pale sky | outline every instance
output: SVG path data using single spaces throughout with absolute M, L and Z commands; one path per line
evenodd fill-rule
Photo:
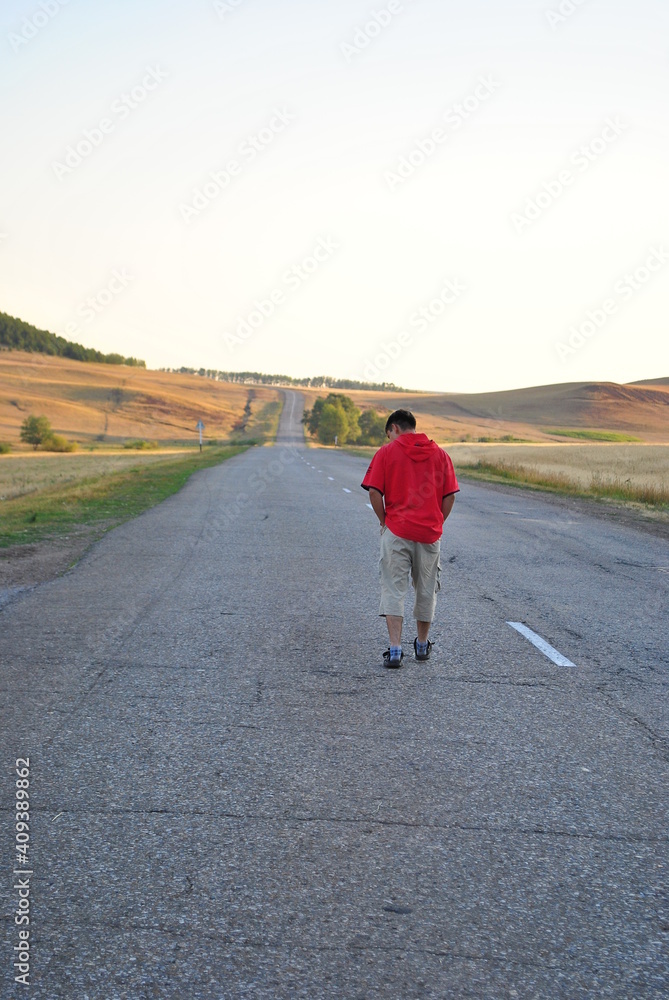
M 149 367 L 174 366 L 387 380 L 412 388 L 472 392 L 580 380 L 627 381 L 668 375 L 669 225 L 668 48 L 669 9 L 663 0 L 468 0 L 329 0 L 94 0 L 5 0 L 0 9 L 1 81 L 0 309 L 91 347 L 145 358 Z

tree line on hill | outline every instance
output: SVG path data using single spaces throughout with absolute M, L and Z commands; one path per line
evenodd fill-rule
M 197 369 L 183 366 L 179 368 L 162 368 L 158 370 L 172 373 L 197 375 L 215 380 L 236 383 L 280 386 L 284 385 L 311 388 L 323 388 L 394 392 L 405 392 L 410 391 L 391 383 L 382 383 L 366 382 L 349 379 L 338 379 L 331 376 L 324 376 L 297 378 L 278 374 L 269 374 L 257 372 L 230 372 L 201 368 Z
M 19 319 L 0 311 L 0 349 L 17 350 L 64 357 L 79 361 L 131 366 L 145 368 L 145 361 L 130 357 L 126 358 L 116 353 L 105 354 L 93 348 L 87 348 L 57 335 L 37 328 Z
M 347 396 L 331 392 L 327 397 L 317 397 L 311 410 L 306 410 L 302 419 L 310 434 L 318 439 L 320 443 L 328 445 L 339 444 L 379 445 L 384 443 L 386 417 L 370 409 L 363 412 L 355 406 L 354 402 Z

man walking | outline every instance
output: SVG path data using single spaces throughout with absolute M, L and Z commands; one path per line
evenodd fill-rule
M 399 408 L 388 417 L 385 429 L 389 442 L 374 455 L 361 486 L 369 492 L 370 503 L 381 524 L 381 555 L 380 560 L 381 592 L 380 615 L 386 617 L 391 647 L 384 653 L 384 665 L 390 668 L 400 668 L 403 658 L 401 639 L 405 600 L 411 575 L 415 591 L 414 616 L 417 622 L 417 636 L 413 643 L 416 660 L 428 660 L 432 646 L 428 634 L 435 610 L 437 593 L 440 588 L 440 542 L 444 522 L 451 512 L 459 488 L 450 457 L 423 433 L 416 433 L 416 420 L 411 412 Z

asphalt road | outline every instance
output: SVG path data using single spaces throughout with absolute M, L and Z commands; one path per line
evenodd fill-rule
M 17 598 L 1 612 L 3 939 L 0 997 L 89 999 L 343 1000 L 664 998 L 669 994 L 667 863 L 667 599 L 669 543 L 538 495 L 465 484 L 444 535 L 442 585 L 430 662 L 418 665 L 408 653 L 415 633 L 409 622 L 402 671 L 384 671 L 385 625 L 378 615 L 378 526 L 359 485 L 367 462 L 344 454 L 303 448 L 298 394 L 289 394 L 275 448 L 257 448 L 193 477 L 181 493 L 104 537 L 72 572 Z M 30 758 L 30 859 L 27 905 L 15 885 L 15 759 Z M 12 955 L 26 904 L 30 915 L 30 986 L 15 985 Z M 558 667 L 508 623 L 524 622 L 575 664 Z

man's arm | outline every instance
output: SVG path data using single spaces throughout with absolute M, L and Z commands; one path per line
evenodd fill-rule
M 382 493 L 373 487 L 369 487 L 369 497 L 371 505 L 380 522 L 381 526 L 385 526 L 385 508 Z
M 455 494 L 451 494 L 442 498 L 442 513 L 444 522 L 448 517 L 453 509 L 455 498 Z

